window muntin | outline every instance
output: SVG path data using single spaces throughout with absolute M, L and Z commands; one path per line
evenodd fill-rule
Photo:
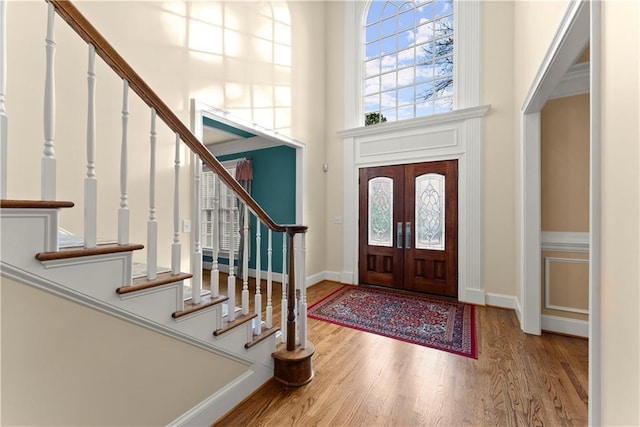
M 364 83 L 363 98 L 365 119 L 376 114 L 382 114 L 381 121 L 394 121 L 451 111 L 454 106 L 453 58 L 454 30 L 453 0 L 420 0 L 412 1 L 374 0 L 370 5 L 364 30 L 365 39 L 364 48 Z

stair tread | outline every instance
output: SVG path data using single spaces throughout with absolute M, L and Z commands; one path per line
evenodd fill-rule
M 69 201 L 54 201 L 32 200 L 11 200 L 5 199 L 0 201 L 0 208 L 24 208 L 45 209 L 70 208 L 74 206 L 74 203 Z
M 116 289 L 116 292 L 121 295 L 164 285 L 171 283 L 178 282 L 193 277 L 193 275 L 189 273 L 179 273 L 174 275 L 170 271 L 165 273 L 161 273 L 157 275 L 156 279 L 148 280 L 146 277 L 134 279 L 132 285 L 128 286 L 123 286 Z
M 66 248 L 62 248 L 58 251 L 52 252 L 41 252 L 35 255 L 39 261 L 46 261 L 64 259 L 88 256 L 107 254 L 113 253 L 126 252 L 143 249 L 145 245 L 137 244 L 129 244 L 125 245 L 113 244 L 101 244 L 103 245 L 98 245 L 94 248 L 72 247 Z
M 192 300 L 185 301 L 184 306 L 184 310 L 172 313 L 172 317 L 176 319 L 193 313 L 204 309 L 221 303 L 228 300 L 228 296 L 221 295 L 217 297 L 211 297 L 210 295 L 202 298 L 200 303 L 194 304 Z
M 262 331 L 262 333 L 258 335 L 254 335 L 254 339 L 250 342 L 245 344 L 245 348 L 249 349 L 250 348 L 265 340 L 269 337 L 278 332 L 281 329 L 278 327 L 272 327 L 272 328 Z
M 257 317 L 257 314 L 253 313 L 253 314 L 249 313 L 251 314 L 241 315 L 234 320 L 228 323 L 223 327 L 213 332 L 213 336 L 219 336 L 232 329 Z

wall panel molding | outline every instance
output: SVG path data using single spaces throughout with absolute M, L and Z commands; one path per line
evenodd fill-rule
M 589 241 L 590 237 L 589 232 L 543 232 L 541 234 L 541 247 L 542 251 L 566 252 L 581 253 L 589 253 Z

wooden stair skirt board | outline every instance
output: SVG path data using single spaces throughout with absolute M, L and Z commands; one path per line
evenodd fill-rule
M 275 362 L 274 373 L 274 378 L 285 385 L 293 387 L 299 387 L 308 384 L 313 378 L 314 374 L 312 364 L 312 357 L 315 352 L 315 346 L 307 341 L 307 346 L 303 349 L 299 344 L 294 351 L 286 351 L 286 344 L 280 344 L 278 350 L 272 354 Z

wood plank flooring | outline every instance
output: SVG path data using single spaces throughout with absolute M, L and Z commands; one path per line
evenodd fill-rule
M 216 424 L 220 426 L 375 426 L 550 425 L 587 425 L 588 345 L 587 340 L 550 334 L 532 336 L 521 333 L 514 311 L 488 307 L 476 307 L 479 356 L 476 360 L 315 320 L 309 318 L 309 339 L 317 346 L 313 359 L 315 376 L 311 384 L 298 388 L 287 388 L 274 381 L 269 382 Z M 309 288 L 307 301 L 311 304 L 342 286 L 332 282 L 324 282 Z M 279 303 L 279 294 L 274 290 L 274 305 Z

